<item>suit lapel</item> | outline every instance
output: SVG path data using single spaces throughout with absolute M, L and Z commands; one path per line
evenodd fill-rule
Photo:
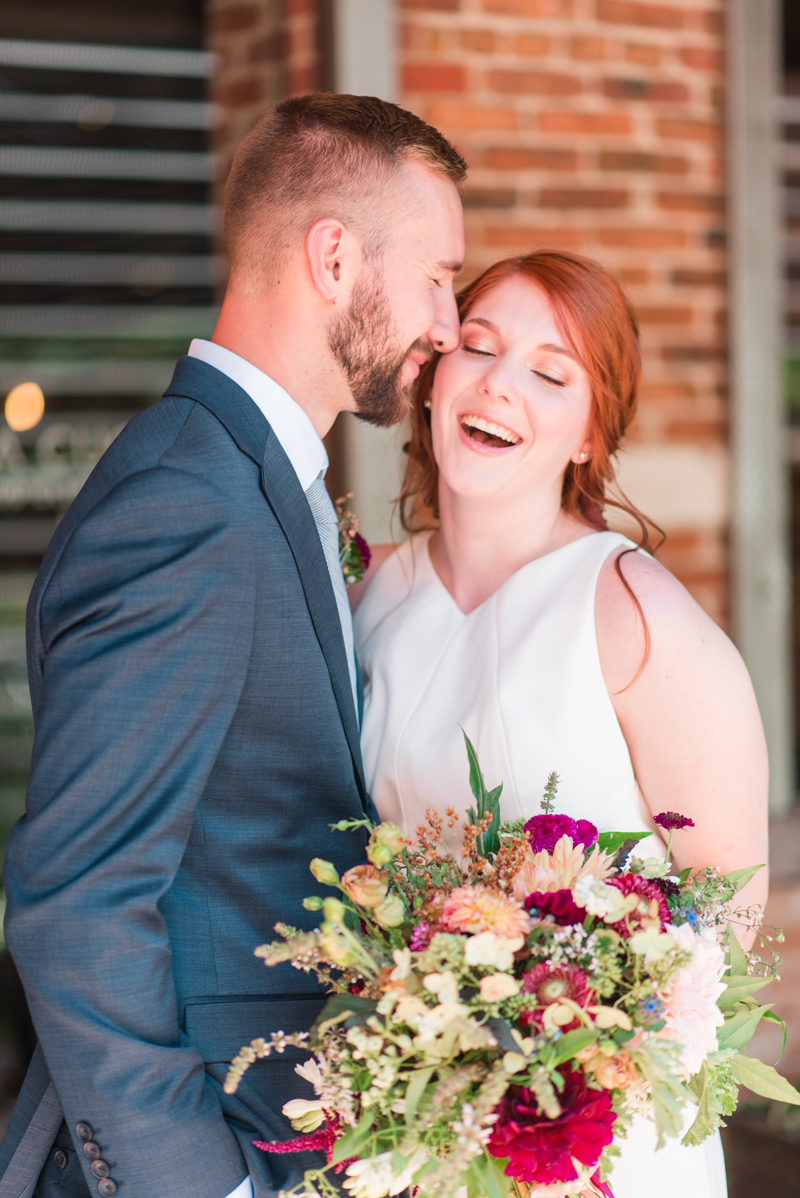
M 201 403 L 224 425 L 241 450 L 260 467 L 262 490 L 286 537 L 296 563 L 311 618 L 326 663 L 356 772 L 363 801 L 366 796 L 358 728 L 349 671 L 336 601 L 316 526 L 305 495 L 293 468 L 264 415 L 243 389 L 215 368 L 197 359 L 185 357 L 179 360 L 171 383 L 164 395 L 180 395 Z

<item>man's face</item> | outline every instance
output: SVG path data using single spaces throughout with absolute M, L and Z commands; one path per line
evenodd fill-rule
M 348 311 L 334 320 L 329 328 L 329 345 L 346 376 L 354 398 L 356 415 L 368 422 L 385 428 L 403 419 L 421 366 L 435 351 L 450 353 L 459 343 L 459 325 L 452 280 L 462 264 L 464 249 L 463 216 L 460 198 L 454 185 L 424 166 L 413 162 L 402 169 L 408 194 L 401 215 L 387 231 L 386 249 L 375 261 L 366 261 L 354 289 Z

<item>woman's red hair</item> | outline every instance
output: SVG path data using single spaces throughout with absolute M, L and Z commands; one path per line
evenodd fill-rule
M 459 315 L 462 320 L 481 297 L 509 278 L 522 277 L 542 290 L 549 299 L 560 334 L 588 374 L 592 385 L 592 403 L 589 427 L 590 455 L 586 463 L 567 463 L 562 492 L 562 510 L 600 531 L 607 528 L 602 509 L 611 506 L 623 511 L 637 523 L 641 532 L 638 547 L 652 552 L 649 528 L 658 532 L 663 542 L 663 532 L 624 497 L 617 486 L 613 458 L 636 412 L 641 366 L 637 323 L 630 303 L 616 280 L 595 261 L 569 252 L 544 249 L 495 263 L 457 295 Z M 421 370 L 412 407 L 412 434 L 406 447 L 408 461 L 399 503 L 401 523 L 409 533 L 436 526 L 438 519 L 438 470 L 433 453 L 429 410 L 424 406 L 430 395 L 439 354 Z M 640 605 L 624 578 L 617 557 L 616 570 L 642 615 Z M 645 623 L 646 659 L 650 642 Z

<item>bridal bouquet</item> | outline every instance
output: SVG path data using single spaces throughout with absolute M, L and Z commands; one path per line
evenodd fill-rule
M 613 1195 L 606 1179 L 633 1116 L 650 1117 L 660 1143 L 685 1131 L 684 1144 L 697 1144 L 716 1129 L 737 1104 L 739 1084 L 768 1097 L 800 1105 L 800 1095 L 771 1067 L 741 1053 L 762 1018 L 782 1022 L 754 997 L 773 977 L 776 963 L 742 951 L 733 932 L 734 919 L 759 929 L 758 911 L 732 911 L 734 897 L 760 866 L 724 875 L 714 868 L 674 873 L 669 860 L 632 855 L 643 834 L 599 833 L 591 823 L 554 812 L 557 777 L 550 775 L 540 813 L 525 823 L 500 823 L 500 787 L 488 792 L 472 745 L 466 740 L 475 808 L 469 810 L 460 862 L 445 849 L 443 831 L 457 822 L 452 809 L 443 818 L 430 810 L 412 845 L 393 824 L 343 820 L 335 830 L 369 827 L 368 861 L 339 876 L 331 863 L 315 858 L 310 872 L 339 896 L 306 898 L 304 906 L 323 915 L 318 930 L 307 932 L 278 924 L 281 940 L 256 949 L 268 966 L 286 961 L 317 976 L 332 994 L 310 1033 L 277 1034 L 244 1047 L 233 1062 L 224 1088 L 232 1093 L 249 1065 L 289 1044 L 308 1045 L 316 1057 L 296 1069 L 314 1088 L 315 1099 L 288 1101 L 283 1110 L 301 1136 L 288 1142 L 258 1143 L 268 1153 L 324 1150 L 328 1164 L 304 1174 L 303 1197 L 334 1198 L 340 1191 L 330 1175 L 344 1173 L 340 1183 L 352 1198 L 382 1198 L 409 1190 L 426 1198 L 522 1196 Z M 669 811 L 655 819 L 669 834 L 693 822 Z

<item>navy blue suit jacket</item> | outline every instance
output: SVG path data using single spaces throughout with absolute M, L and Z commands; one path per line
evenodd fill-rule
M 363 834 L 330 834 L 330 823 L 374 811 L 366 794 L 351 687 L 336 603 L 314 521 L 295 473 L 260 410 L 235 383 L 206 363 L 183 357 L 161 402 L 133 419 L 110 448 L 59 525 L 35 584 L 28 608 L 28 653 L 36 738 L 25 815 L 12 832 L 6 857 L 7 940 L 23 982 L 50 1078 L 69 1129 L 86 1123 L 125 1198 L 223 1198 L 250 1172 L 258 1197 L 295 1183 L 308 1158 L 264 1155 L 251 1142 L 293 1135 L 280 1109 L 289 1096 L 313 1096 L 309 1086 L 293 1074 L 298 1050 L 253 1066 L 234 1098 L 220 1089 L 230 1058 L 255 1035 L 308 1028 L 322 1004 L 315 978 L 285 965 L 268 969 L 252 953 L 280 921 L 310 929 L 317 919 L 300 906 L 304 895 L 319 891 L 307 868 L 314 855 L 332 859 L 341 871 L 363 859 Z M 6 1169 L 25 1128 L 21 1117 L 11 1129 L 0 1162 Z M 93 1195 L 98 1183 L 81 1155 L 83 1175 Z

